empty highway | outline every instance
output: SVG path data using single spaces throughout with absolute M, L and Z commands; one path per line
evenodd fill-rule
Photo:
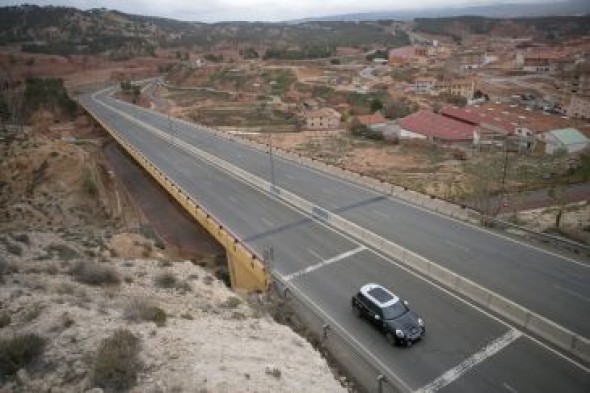
M 191 154 L 170 144 L 174 138 L 179 138 L 261 177 L 269 177 L 268 155 L 176 121 L 171 130 L 167 118 L 116 100 L 103 94 L 81 96 L 80 101 L 109 127 L 116 130 L 228 228 L 260 254 L 271 245 L 275 250 L 273 267 L 317 305 L 333 323 L 340 326 L 367 351 L 375 356 L 388 374 L 397 376 L 409 391 L 436 392 L 534 392 L 547 391 L 590 392 L 590 380 L 587 368 L 561 355 L 500 320 L 408 270 L 393 260 L 287 206 L 282 202 Z M 589 273 L 584 261 L 575 261 L 460 223 L 277 158 L 275 169 L 277 185 L 386 237 L 530 308 L 588 336 L 590 308 Z M 425 319 L 428 331 L 426 338 L 411 349 L 394 348 L 387 345 L 385 339 L 366 323 L 356 318 L 350 309 L 350 296 L 366 282 L 379 282 L 398 293 Z M 173 134 L 163 139 L 153 134 L 150 127 Z

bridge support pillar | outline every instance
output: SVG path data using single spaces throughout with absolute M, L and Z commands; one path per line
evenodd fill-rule
M 266 277 L 260 277 L 260 274 L 253 270 L 254 260 L 231 252 L 228 249 L 227 254 L 227 259 L 228 267 L 232 289 L 249 292 L 256 291 L 267 291 L 268 286 Z

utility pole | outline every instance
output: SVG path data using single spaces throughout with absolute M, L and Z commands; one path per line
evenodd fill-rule
M 172 121 L 169 113 L 168 112 L 167 117 L 168 117 L 169 129 L 171 144 L 174 144 L 174 129 Z
M 275 180 L 274 157 L 273 152 L 272 137 L 272 133 L 268 132 L 269 153 L 270 175 L 271 187 L 271 191 L 274 191 L 275 185 L 276 185 Z M 266 102 L 262 102 L 260 109 L 260 115 L 264 117 L 264 114 L 268 108 Z M 268 126 L 268 121 L 267 120 L 263 121 L 264 126 Z
M 269 153 L 270 163 L 271 179 L 271 183 L 274 190 L 275 184 L 275 176 L 274 165 L 273 152 L 272 137 L 272 133 L 268 132 L 269 138 Z

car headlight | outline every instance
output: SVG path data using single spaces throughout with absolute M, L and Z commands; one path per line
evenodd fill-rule
M 402 337 L 404 337 L 404 334 L 402 330 L 396 329 L 396 331 L 395 331 L 397 336 L 401 338 Z
M 424 326 L 424 321 L 420 318 L 418 318 L 418 323 L 420 326 Z

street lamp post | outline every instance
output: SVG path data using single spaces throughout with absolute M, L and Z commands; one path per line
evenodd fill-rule
M 275 182 L 275 175 L 274 160 L 272 140 L 272 133 L 268 131 L 269 154 L 270 171 L 271 191 L 275 192 L 274 191 L 276 183 Z M 263 116 L 265 111 L 267 110 L 267 106 L 266 102 L 261 103 L 260 115 Z M 268 125 L 268 121 L 263 121 L 264 125 Z
M 174 144 L 174 130 L 173 123 L 171 119 L 169 112 L 167 115 L 168 119 L 169 127 L 170 138 L 171 144 Z
M 275 176 L 274 165 L 273 152 L 272 137 L 272 133 L 268 132 L 269 138 L 269 152 L 270 164 L 271 178 L 271 182 L 274 192 L 275 182 Z

